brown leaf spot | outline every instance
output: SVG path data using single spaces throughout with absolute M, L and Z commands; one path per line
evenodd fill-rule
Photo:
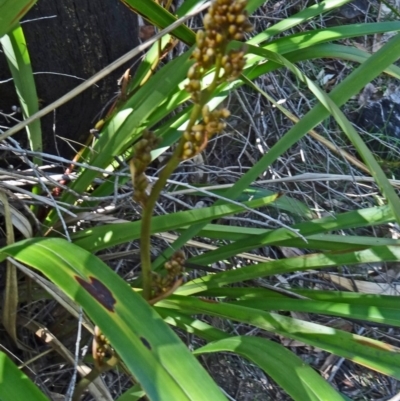
M 116 301 L 111 292 L 104 284 L 94 277 L 89 277 L 90 281 L 89 283 L 80 277 L 75 276 L 75 278 L 83 288 L 87 291 L 100 303 L 108 310 L 113 313 Z
M 151 350 L 151 346 L 149 342 L 143 337 L 140 337 L 140 339 L 145 347 L 149 349 L 150 350 Z

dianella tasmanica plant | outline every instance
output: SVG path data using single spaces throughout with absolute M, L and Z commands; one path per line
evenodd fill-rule
M 143 294 L 145 299 L 150 300 L 155 297 L 160 298 L 160 287 L 168 295 L 174 286 L 170 278 L 160 278 L 151 271 L 150 244 L 150 227 L 154 206 L 167 180 L 180 162 L 192 158 L 201 152 L 206 146 L 209 139 L 222 131 L 225 127 L 225 119 L 229 117 L 230 113 L 226 108 L 210 111 L 208 103 L 218 85 L 237 79 L 245 65 L 245 49 L 228 49 L 230 42 L 244 40 L 244 34 L 252 30 L 245 8 L 247 0 L 215 0 L 210 7 L 204 18 L 204 30 L 198 30 L 196 37 L 196 46 L 192 55 L 194 62 L 187 73 L 188 81 L 185 87 L 190 94 L 194 105 L 186 128 L 172 155 L 148 195 L 146 191 L 148 186 L 144 172 L 151 159 L 149 154 L 157 143 L 153 135 L 147 132 L 135 147 L 135 155 L 131 163 L 131 169 L 135 194 L 133 198 L 142 204 L 141 258 L 143 279 Z M 213 79 L 207 87 L 203 87 L 203 77 L 214 68 Z M 182 255 L 178 254 L 179 265 L 182 265 Z M 167 269 L 167 277 L 171 276 L 170 269 Z M 165 285 L 153 285 L 153 281 Z M 164 288 L 167 282 L 170 288 Z M 174 271 L 173 278 L 177 277 Z

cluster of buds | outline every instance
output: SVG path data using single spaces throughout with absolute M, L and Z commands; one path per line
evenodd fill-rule
M 181 276 L 184 270 L 185 256 L 182 251 L 178 251 L 172 256 L 170 260 L 165 263 L 164 266 L 166 271 L 166 275 L 162 276 L 154 272 L 153 273 L 153 283 L 152 281 L 153 289 L 153 298 L 158 297 L 168 292 L 174 285 Z
M 215 65 L 217 70 L 215 80 L 217 84 L 236 79 L 241 73 L 245 65 L 244 50 L 240 49 L 227 50 L 228 43 L 233 40 L 243 40 L 245 33 L 252 30 L 245 8 L 248 0 L 214 0 L 208 12 L 204 18 L 204 30 L 198 30 L 196 37 L 196 47 L 193 53 L 194 63 L 188 71 L 188 77 L 189 81 L 185 88 L 190 94 L 193 102 L 202 105 L 206 100 L 201 98 L 202 90 L 201 81 L 206 71 Z M 206 105 L 202 110 L 203 123 L 195 125 L 185 132 L 183 138 L 183 145 L 181 157 L 184 160 L 194 156 L 203 150 L 211 136 L 222 131 L 225 126 L 223 121 L 231 113 L 226 109 L 210 112 Z M 223 76 L 219 72 L 219 67 L 224 70 Z
M 112 349 L 109 342 L 102 332 L 98 326 L 95 326 L 94 331 L 94 336 L 92 346 L 92 351 L 95 364 L 97 368 L 100 368 L 106 355 L 113 353 Z
M 208 105 L 205 105 L 202 110 L 203 123 L 195 125 L 189 131 L 185 131 L 183 138 L 183 150 L 181 158 L 185 160 L 190 158 L 201 152 L 207 144 L 209 138 L 225 129 L 226 124 L 224 120 L 229 117 L 230 113 L 226 108 L 214 110 L 210 112 Z
M 239 77 L 242 72 L 245 65 L 245 57 L 244 59 L 245 52 L 241 49 L 233 49 L 228 52 L 228 54 L 223 56 L 221 62 L 223 67 L 225 71 L 225 75 L 224 77 L 228 82 L 233 81 Z
M 142 137 L 134 146 L 134 156 L 131 162 L 131 171 L 133 179 L 134 192 L 133 199 L 143 205 L 145 204 L 148 196 L 146 191 L 148 186 L 148 182 L 145 171 L 151 161 L 151 151 L 156 147 L 159 142 L 159 138 L 156 137 L 152 131 L 145 131 Z
M 186 86 L 186 90 L 191 93 L 192 100 L 197 103 L 200 99 L 201 87 L 201 79 L 206 70 L 217 64 L 217 60 L 219 57 L 221 66 L 225 71 L 224 80 L 233 80 L 239 76 L 243 68 L 245 63 L 243 50 L 232 50 L 225 54 L 228 43 L 233 40 L 239 41 L 244 39 L 244 33 L 252 31 L 252 26 L 249 21 L 245 7 L 248 0 L 215 0 L 204 18 L 204 26 L 205 30 L 198 30 L 196 37 L 196 47 L 192 55 L 196 62 L 189 70 L 188 74 L 189 82 Z

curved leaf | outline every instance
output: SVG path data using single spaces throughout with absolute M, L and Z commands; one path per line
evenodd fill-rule
M 260 328 L 325 350 L 353 361 L 369 368 L 398 379 L 400 378 L 400 349 L 385 343 L 329 327 L 284 316 L 237 305 L 174 295 L 156 304 L 160 307 L 164 306 L 170 309 L 175 308 L 182 313 L 191 314 L 206 314 L 249 324 Z
M 38 111 L 39 105 L 34 78 L 27 45 L 22 28 L 19 24 L 7 35 L 0 39 L 1 44 L 9 66 L 12 75 L 24 118 L 31 116 Z M 40 120 L 36 120 L 26 127 L 31 150 L 37 152 L 42 152 L 42 137 Z M 34 163 L 41 165 L 43 161 L 39 158 L 34 158 Z
M 191 294 L 200 292 L 207 289 L 221 287 L 228 284 L 245 281 L 276 274 L 283 274 L 298 270 L 306 270 L 332 266 L 335 267 L 339 265 L 369 263 L 387 261 L 398 261 L 400 258 L 400 247 L 396 246 L 378 246 L 363 250 L 350 252 L 334 252 L 322 254 L 312 254 L 267 262 L 254 265 L 239 269 L 226 271 L 224 272 L 206 276 L 190 281 L 183 286 L 177 289 L 176 293 L 183 294 Z
M 11 30 L 29 10 L 36 2 L 38 0 L 2 0 L 0 3 L 0 38 L 4 35 L 11 31 Z
M 177 229 L 188 224 L 193 224 L 197 222 L 206 222 L 224 216 L 241 212 L 248 208 L 255 208 L 263 206 L 276 200 L 280 194 L 274 194 L 274 195 L 246 202 L 241 205 L 230 203 L 209 208 L 195 209 L 161 216 L 157 216 L 152 219 L 151 233 L 155 233 Z M 141 221 L 134 221 L 136 222 L 101 226 L 79 232 L 72 236 L 73 242 L 78 245 L 93 252 L 115 245 L 130 241 L 140 237 Z
M 239 355 L 253 362 L 266 372 L 270 376 L 295 400 L 301 401 L 305 400 L 312 401 L 324 401 L 328 399 L 331 401 L 342 401 L 347 399 L 332 388 L 327 381 L 326 381 L 301 359 L 281 345 L 266 339 L 247 336 L 237 336 L 215 341 L 200 348 L 193 351 L 194 355 L 200 355 L 204 353 L 224 352 L 231 352 Z
M 50 401 L 27 376 L 19 369 L 18 369 L 5 353 L 0 351 L 0 401 L 14 401 L 19 400 L 42 401 Z
M 373 305 L 362 305 L 355 302 L 351 303 L 347 303 L 334 301 L 332 302 L 302 299 L 286 299 L 256 298 L 234 302 L 235 305 L 240 305 L 256 309 L 271 311 L 292 311 L 312 313 L 329 315 L 343 317 L 341 318 L 355 319 L 383 324 L 391 326 L 400 327 L 400 303 L 398 297 L 391 297 L 392 301 L 391 306 L 384 307 L 380 307 Z
M 81 305 L 90 318 L 98 325 L 113 347 L 132 373 L 140 383 L 150 399 L 160 401 L 182 400 L 203 401 L 205 387 L 213 400 L 226 400 L 216 385 L 181 341 L 140 295 L 136 294 L 125 282 L 94 255 L 62 239 L 51 238 L 49 239 L 32 239 L 20 242 L 2 249 L 0 254 L 3 259 L 7 256 L 12 256 L 17 260 L 43 272 L 49 278 L 71 298 Z

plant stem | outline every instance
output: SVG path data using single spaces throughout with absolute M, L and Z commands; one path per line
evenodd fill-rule
M 179 156 L 182 146 L 180 142 L 178 146 L 175 150 L 169 161 L 161 172 L 158 179 L 154 185 L 144 207 L 142 215 L 141 234 L 140 246 L 141 264 L 143 280 L 143 297 L 147 300 L 149 300 L 151 296 L 152 280 L 150 239 L 151 235 L 151 220 L 156 202 L 169 177 L 179 164 L 180 160 Z
M 151 221 L 153 214 L 154 208 L 158 198 L 168 179 L 181 161 L 181 157 L 183 149 L 184 141 L 181 139 L 167 164 L 161 172 L 158 179 L 154 185 L 143 209 L 142 216 L 140 247 L 141 264 L 143 283 L 143 298 L 150 301 L 152 288 L 151 244 Z M 212 93 L 215 89 L 218 83 L 218 78 L 221 66 L 221 55 L 216 60 L 216 64 L 215 73 L 213 81 L 210 85 L 203 93 L 200 102 L 194 105 L 186 130 L 189 132 L 194 125 L 201 114 L 202 108 L 208 101 Z

